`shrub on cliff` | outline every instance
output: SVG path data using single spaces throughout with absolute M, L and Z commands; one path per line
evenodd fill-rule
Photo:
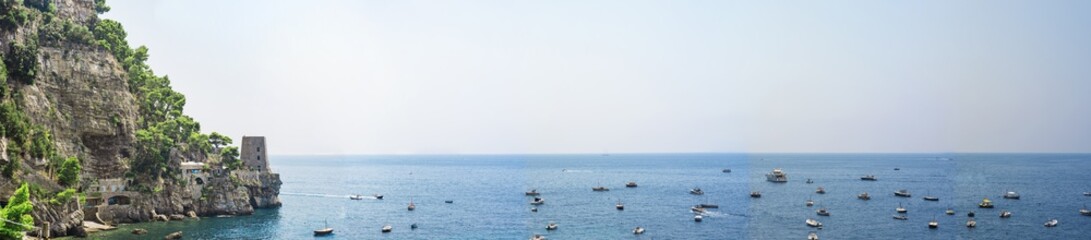
M 56 20 L 40 26 L 39 29 L 39 35 L 42 40 L 43 44 L 69 42 L 83 44 L 91 44 L 95 42 L 95 38 L 91 32 L 87 27 L 69 20 Z
M 75 157 L 68 157 L 61 165 L 58 175 L 58 182 L 65 186 L 76 186 L 80 179 L 80 172 L 82 168 L 79 159 Z
M 38 46 L 36 40 L 32 38 L 23 43 L 17 42 L 11 43 L 8 55 L 3 59 L 10 76 L 27 84 L 33 84 L 33 82 L 38 70 L 38 62 L 37 58 L 38 50 Z
M 34 220 L 30 213 L 34 208 L 30 201 L 28 185 L 24 182 L 14 193 L 9 200 L 7 206 L 0 210 L 0 216 L 5 220 L 0 227 L 0 238 L 5 239 L 22 239 L 25 231 L 32 229 Z
M 107 5 L 106 6 L 105 0 L 95 0 L 95 11 L 100 14 L 105 13 L 111 10 L 111 7 Z
M 0 0 L 0 25 L 6 28 L 11 29 L 24 24 L 30 19 L 30 12 L 21 6 L 21 0 Z

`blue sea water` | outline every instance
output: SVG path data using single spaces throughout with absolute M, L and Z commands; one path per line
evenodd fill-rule
M 617 154 L 609 155 L 478 155 L 370 156 L 283 156 L 271 158 L 273 169 L 281 174 L 283 208 L 257 211 L 254 215 L 180 222 L 123 225 L 120 230 L 91 235 L 97 239 L 129 239 L 154 238 L 182 229 L 188 239 L 313 239 L 312 230 L 329 225 L 336 233 L 323 239 L 526 239 L 536 233 L 555 239 L 803 239 L 813 230 L 823 239 L 1087 239 L 1091 234 L 1091 217 L 1079 215 L 1078 210 L 1091 200 L 1080 193 L 1091 190 L 1091 155 L 1085 154 Z M 702 222 L 694 222 L 689 207 L 701 203 L 719 204 L 719 209 L 710 209 Z M 547 202 L 533 213 L 523 192 L 536 188 Z M 789 183 L 766 182 L 763 175 L 774 168 L 781 168 L 789 174 Z M 891 219 L 899 203 L 908 208 L 908 221 Z M 385 199 L 349 200 L 348 194 L 385 194 Z M 969 229 L 964 226 L 968 210 L 976 212 L 977 228 Z M 981 209 L 976 206 L 985 196 L 993 200 L 997 208 Z M 806 218 L 815 218 L 826 225 L 820 230 L 805 226 Z M 136 227 L 150 229 L 149 236 L 134 236 L 127 232 Z M 1000 198 L 1005 191 L 1018 191 L 1023 199 L 1011 200 Z M 913 198 L 894 197 L 893 191 L 908 188 Z M 1049 218 L 1059 219 L 1060 225 L 1051 229 L 1042 226 Z M 819 207 L 828 208 L 832 216 L 817 216 L 814 211 Z M 866 191 L 874 197 L 869 201 L 857 200 L 856 195 Z M 648 230 L 644 235 L 632 235 L 631 230 L 638 225 Z M 1014 212 L 1009 220 L 997 217 L 1002 209 Z M 929 229 L 926 223 L 934 218 L 940 222 L 939 229 Z M 687 193 L 695 186 L 706 192 L 701 197 Z M 877 175 L 878 181 L 860 181 L 864 174 Z M 557 231 L 544 230 L 549 221 L 560 225 Z M 391 233 L 380 233 L 381 226 L 389 224 L 395 228 Z M 609 192 L 592 192 L 592 186 L 610 187 Z M 922 201 L 924 195 L 938 196 L 939 202 Z M 614 205 L 619 200 L 625 203 L 625 211 L 615 210 Z M 762 198 L 749 198 L 750 191 L 761 191 Z M 958 211 L 953 217 L 943 214 L 948 207 Z M 638 182 L 638 188 L 624 188 L 627 181 Z M 417 207 L 415 211 L 405 209 L 412 198 Z M 814 208 L 803 205 L 808 198 L 815 200 Z M 818 186 L 825 187 L 827 194 L 815 194 Z M 414 231 L 408 227 L 414 222 L 420 227 Z M 720 172 L 727 167 L 732 173 Z

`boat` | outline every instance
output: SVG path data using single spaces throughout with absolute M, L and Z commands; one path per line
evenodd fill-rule
M 333 228 L 328 227 L 328 222 L 326 222 L 326 227 L 321 229 L 313 230 L 314 236 L 323 236 L 332 234 L 334 230 Z
M 1004 199 L 1020 199 L 1020 195 L 1018 193 L 1011 191 L 1007 191 L 1003 196 Z
M 544 199 L 539 197 L 535 197 L 530 203 L 532 205 L 540 205 L 544 204 Z
M 634 188 L 638 186 L 636 182 L 630 181 L 631 182 L 627 182 L 625 186 L 629 188 Z
M 895 196 L 904 197 L 911 197 L 911 195 L 909 191 L 905 189 L 900 189 L 902 190 L 895 191 L 894 194 Z
M 1086 196 L 1091 196 L 1091 192 L 1083 192 L 1083 195 Z
M 546 230 L 556 230 L 558 227 L 558 225 L 552 222 L 551 222 L 546 226 Z
M 860 179 L 864 181 L 877 181 L 877 177 L 876 179 L 875 175 L 866 175 L 860 178 Z
M 413 229 L 417 229 L 418 227 L 419 226 L 415 223 L 414 223 L 410 225 L 410 228 Z
M 893 215 L 893 218 L 897 220 L 906 220 L 908 219 L 907 215 L 903 215 L 905 214 L 901 215 Z
M 814 205 L 814 204 L 813 200 L 809 199 L 805 202 L 805 205 L 809 207 Z
M 548 239 L 544 236 L 537 234 L 533 235 L 530 239 L 531 240 L 544 240 Z
M 731 173 L 732 170 L 730 169 L 725 169 L 727 168 L 721 170 L 723 171 L 721 172 L 726 173 Z
M 624 206 L 620 200 L 617 200 L 619 201 L 615 204 L 615 208 L 618 210 L 624 210 Z
M 533 212 L 538 212 L 538 209 L 536 207 L 532 207 L 531 210 Z
M 816 193 L 821 194 L 825 194 L 826 192 L 823 187 L 819 186 L 816 191 Z
M 695 216 L 694 217 L 694 221 L 697 222 L 702 222 L 703 218 L 701 215 L 697 215 Z
M 1012 214 L 1010 211 L 1008 211 L 1004 210 L 1006 211 L 1001 211 L 1001 213 L 999 215 L 1000 218 L 1010 218 Z
M 972 211 L 971 211 L 967 213 L 967 216 L 970 217 L 975 217 L 975 213 Z
M 934 218 L 928 223 L 928 227 L 933 229 L 938 228 L 938 221 Z
M 894 168 L 895 171 L 899 171 L 901 169 L 899 168 Z
M 407 207 L 408 210 L 411 211 L 415 210 L 415 205 L 412 200 L 412 197 Z
M 374 197 L 379 200 L 382 200 L 384 196 L 380 194 L 375 194 Z
M 822 216 L 829 216 L 830 214 L 826 208 L 821 208 L 816 211 L 816 213 L 817 215 Z
M 1054 227 L 1059 224 L 1059 221 L 1056 219 L 1052 219 L 1046 222 L 1045 222 L 1044 226 L 1047 227 Z
M 991 201 L 987 198 L 984 198 L 980 204 L 979 202 L 979 207 L 982 208 L 993 208 L 994 206 Z
M 688 191 L 691 193 L 689 194 L 698 195 L 703 195 L 704 193 L 700 188 L 696 187 Z
M 750 194 L 751 197 L 754 198 L 760 198 L 762 196 L 760 192 L 756 191 L 752 191 Z
M 808 184 L 814 183 L 813 182 L 813 180 L 809 178 L 804 182 Z
M 702 208 L 718 208 L 718 205 L 714 204 L 700 204 L 696 205 Z
M 392 226 L 390 225 L 385 225 L 381 228 L 381 232 L 385 233 L 393 231 L 392 230 Z
M 526 194 L 524 195 L 529 196 L 537 196 L 541 194 L 535 190 L 537 189 L 533 189 L 524 193 Z
M 819 239 L 818 235 L 814 232 L 810 232 L 808 236 L 807 237 L 808 240 L 819 240 Z
M 939 198 L 934 196 L 925 196 L 924 195 L 923 200 L 928 201 L 939 201 Z
M 691 211 L 696 214 L 701 214 L 706 212 L 705 208 L 703 208 L 699 206 L 693 206 L 692 208 L 691 206 Z
M 633 233 L 639 235 L 639 234 L 643 234 L 645 231 L 645 229 L 641 227 L 637 226 L 639 227 L 634 228 Z
M 454 202 L 452 201 L 454 200 L 445 200 L 444 202 L 449 204 Z
M 978 223 L 972 218 L 968 218 L 970 219 L 966 222 L 966 226 L 969 228 L 973 228 L 976 227 L 976 223 Z
M 896 212 L 899 213 L 906 213 L 907 211 L 906 207 L 905 209 L 899 202 L 899 206 L 896 208 Z
M 592 190 L 595 191 L 609 191 L 609 189 L 603 186 L 599 186 L 597 187 L 593 187 Z
M 945 211 L 946 216 L 947 215 L 954 215 L 955 213 L 955 211 L 953 209 L 949 208 Z
M 857 196 L 859 198 L 857 199 L 866 200 L 870 200 L 870 198 L 871 198 L 867 192 L 863 192 Z
M 1088 210 L 1085 203 L 1085 205 L 1079 211 L 1080 214 L 1086 216 L 1091 216 L 1091 210 Z
M 814 227 L 822 227 L 822 223 L 814 219 L 808 218 L 805 222 L 807 226 Z
M 785 173 L 779 168 L 774 168 L 771 172 L 766 174 L 767 181 L 780 183 L 784 183 L 788 181 L 788 177 L 786 173 Z
M 362 200 L 363 198 L 363 196 L 361 195 L 351 195 L 349 196 L 350 200 Z

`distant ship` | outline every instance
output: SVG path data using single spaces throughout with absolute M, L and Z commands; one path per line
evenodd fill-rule
M 780 168 L 775 168 L 771 172 L 766 174 L 767 181 L 780 183 L 787 182 L 788 180 L 787 174 L 783 172 Z
M 874 176 L 876 175 L 868 175 L 861 177 L 861 180 L 868 181 L 875 181 L 878 179 Z

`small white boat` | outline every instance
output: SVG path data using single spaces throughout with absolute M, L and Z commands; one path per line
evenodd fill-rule
M 552 222 L 551 222 L 546 226 L 546 230 L 556 230 L 558 227 L 558 225 Z
M 705 208 L 703 208 L 698 206 L 695 206 L 691 207 L 691 209 L 692 212 L 697 214 L 701 214 L 706 212 Z
M 908 190 L 904 189 L 900 189 L 902 190 L 895 191 L 894 194 L 895 196 L 904 197 L 911 197 L 911 195 Z
M 1001 218 L 1010 218 L 1012 214 L 1010 211 L 1001 211 L 1000 215 L 998 216 Z
M 407 208 L 410 212 L 411 211 L 415 210 L 415 205 L 412 200 L 412 197 L 411 200 L 408 205 Z
M 928 223 L 928 227 L 931 228 L 938 228 L 938 221 L 934 218 Z
M 645 229 L 641 227 L 637 226 L 639 227 L 634 228 L 634 230 L 632 232 L 635 234 L 643 234 L 645 231 Z
M 1083 195 L 1086 196 L 1091 196 L 1091 192 L 1083 192 Z
M 702 222 L 703 218 L 701 215 L 697 215 L 694 217 L 694 221 L 697 222 Z
M 807 237 L 808 240 L 819 240 L 818 234 L 814 232 L 810 232 L 808 236 Z
M 535 190 L 537 189 L 533 189 L 524 193 L 526 194 L 524 195 L 529 196 L 538 196 L 540 193 Z
M 893 215 L 893 218 L 897 220 L 906 220 L 908 219 L 907 215 Z
M 987 198 L 984 198 L 979 204 L 979 208 L 993 208 L 994 206 L 991 201 Z
M 752 191 L 750 194 L 751 197 L 754 198 L 760 198 L 762 196 L 760 192 L 756 191 Z
M 821 194 L 825 194 L 826 192 L 823 187 L 819 186 L 816 191 L 816 193 Z
M 857 199 L 866 200 L 870 200 L 871 197 L 870 196 L 867 192 L 863 192 L 857 196 L 859 198 Z
M 544 204 L 544 199 L 539 197 L 535 197 L 530 203 L 532 205 L 540 205 Z
M 609 189 L 603 186 L 599 186 L 597 187 L 593 187 L 592 190 L 595 191 L 609 191 Z
M 809 207 L 814 205 L 814 204 L 813 200 L 809 199 L 805 202 L 805 205 Z
M 350 200 L 362 200 L 364 197 L 361 195 L 351 195 L 349 196 Z
M 862 177 L 861 176 L 861 180 L 866 181 L 877 181 L 877 177 L 876 179 L 875 175 L 866 175 Z
M 325 224 L 325 228 L 319 229 L 313 231 L 315 237 L 316 236 L 323 236 L 328 235 L 333 233 L 334 229 L 329 227 L 328 226 L 328 222 L 324 221 L 326 225 Z
M 384 196 L 380 194 L 374 194 L 374 197 L 379 200 L 382 200 Z
M 822 223 L 814 219 L 811 219 L 809 218 L 804 222 L 808 225 L 806 226 L 815 227 L 822 227 Z
M 533 235 L 530 239 L 531 240 L 544 240 L 548 239 L 544 236 L 537 234 Z
M 1003 195 L 1003 198 L 1008 199 L 1020 199 L 1020 195 L 1017 193 L 1013 191 L 1009 191 Z
M 705 193 L 700 188 L 696 187 L 694 188 L 692 188 L 689 192 L 694 195 L 702 195 Z
M 969 228 L 973 228 L 976 227 L 976 223 L 978 223 L 972 218 L 971 218 L 966 222 L 966 226 Z
M 955 213 L 955 212 L 952 208 L 948 208 L 945 212 L 946 215 L 954 215 Z
M 392 230 L 392 226 L 390 225 L 385 225 L 381 228 L 381 232 L 385 233 L 393 231 Z
M 531 210 L 533 212 L 538 212 L 538 209 L 536 207 L 532 207 Z
M 622 202 L 619 199 L 618 201 L 615 205 L 615 208 L 618 210 L 624 210 L 624 206 Z
M 830 216 L 830 214 L 826 208 L 821 208 L 817 210 L 816 209 L 816 214 L 820 216 Z
M 627 182 L 625 186 L 629 188 L 633 188 L 638 187 L 637 183 L 632 181 L 628 182 Z
M 923 200 L 928 201 L 939 201 L 939 198 L 934 196 L 925 196 L 924 195 Z
M 899 213 L 906 213 L 907 211 L 906 207 L 905 209 L 899 202 L 899 206 L 896 208 L 896 212 Z
M 1086 216 L 1091 216 L 1091 210 L 1088 210 L 1085 204 L 1084 207 L 1079 210 L 1080 214 Z
M 1052 219 L 1046 222 L 1045 222 L 1044 226 L 1047 227 L 1054 227 L 1059 224 L 1059 221 L 1056 219 Z

